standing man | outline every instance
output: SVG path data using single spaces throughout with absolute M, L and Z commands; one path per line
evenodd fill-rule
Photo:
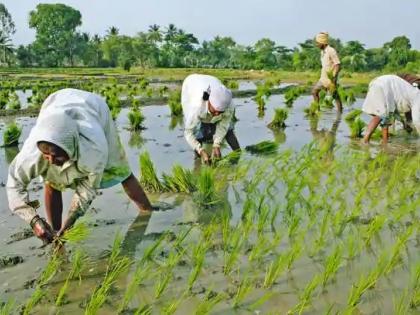
M 317 47 L 321 49 L 321 61 L 322 67 L 320 80 L 316 84 L 313 89 L 312 94 L 315 101 L 318 102 L 320 101 L 319 94 L 321 90 L 329 90 L 332 94 L 333 99 L 336 101 L 337 110 L 340 112 L 342 111 L 342 102 L 337 91 L 337 82 L 338 76 L 340 69 L 340 61 L 338 55 L 336 51 L 333 47 L 329 46 L 329 36 L 327 32 L 322 32 L 317 35 L 315 40 Z
M 220 147 L 225 138 L 232 150 L 236 150 L 241 149 L 233 129 L 234 106 L 232 104 L 232 93 L 216 78 L 210 75 L 192 74 L 187 77 L 183 82 L 181 100 L 184 116 L 184 133 L 186 140 L 190 146 L 202 159 L 204 163 L 209 164 L 211 159 L 217 159 L 221 157 Z M 213 147 L 211 157 L 201 145 L 205 142 L 213 142 Z
M 403 121 L 404 128 L 408 131 L 412 129 L 409 125 L 411 121 L 420 134 L 420 91 L 419 89 L 397 75 L 384 75 L 376 78 L 369 84 L 369 90 L 363 105 L 362 110 L 373 117 L 368 125 L 366 133 L 364 137 L 364 143 L 368 143 L 372 134 L 380 124 L 382 128 L 382 135 L 383 143 L 387 143 L 388 139 L 388 127 L 392 124 L 394 119 L 400 119 L 400 114 L 405 114 L 408 123 Z

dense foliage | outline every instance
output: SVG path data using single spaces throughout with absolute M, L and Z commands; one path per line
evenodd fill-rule
M 118 28 L 113 26 L 108 29 L 105 36 L 93 35 L 81 32 L 78 28 L 82 23 L 81 13 L 75 9 L 62 4 L 40 4 L 29 15 L 29 26 L 36 30 L 36 38 L 33 43 L 15 48 L 11 45 L 10 36 L 14 30 L 13 22 L 6 8 L 0 11 L 0 16 L 8 17 L 8 32 L 0 30 L 0 47 L 3 51 L 2 59 L 9 63 L 24 67 L 45 66 L 49 67 L 62 66 L 111 67 L 119 66 L 129 71 L 132 66 L 149 67 L 189 67 L 255 69 L 313 70 L 320 68 L 319 51 L 312 39 L 308 39 L 292 49 L 282 46 L 268 38 L 262 38 L 252 45 L 245 46 L 238 43 L 231 37 L 216 36 L 212 40 L 199 42 L 195 35 L 170 24 L 166 27 L 150 25 L 148 31 L 141 31 L 134 36 L 120 35 Z M 344 43 L 338 39 L 331 38 L 331 45 L 335 47 L 340 55 L 345 69 L 352 72 L 390 70 L 420 71 L 420 52 L 412 49 L 410 41 L 406 36 L 398 36 L 378 48 L 366 49 L 363 43 L 355 40 Z M 53 18 L 60 15 L 60 19 Z

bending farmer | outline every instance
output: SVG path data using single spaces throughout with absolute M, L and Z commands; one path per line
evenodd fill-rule
M 406 117 L 408 123 L 412 123 L 420 134 L 420 90 L 397 75 L 384 75 L 374 79 L 369 86 L 369 90 L 363 105 L 362 110 L 373 117 L 368 125 L 366 133 L 364 137 L 364 142 L 368 143 L 372 134 L 379 124 L 382 128 L 382 139 L 385 144 L 388 140 L 388 128 L 393 122 L 395 118 L 400 119 L 403 113 Z M 403 120 L 404 128 L 410 132 L 412 128 Z
M 321 90 L 327 90 L 331 92 L 333 98 L 336 102 L 337 109 L 340 113 L 342 110 L 342 102 L 339 95 L 337 91 L 337 84 L 338 76 L 340 69 L 340 61 L 337 53 L 335 49 L 329 45 L 329 37 L 328 33 L 322 32 L 316 36 L 315 40 L 317 47 L 321 49 L 321 62 L 322 66 L 320 79 L 313 88 L 312 93 L 313 97 L 316 102 L 319 102 L 320 100 L 319 94 Z
M 76 220 L 85 213 L 92 201 L 96 196 L 97 189 L 106 188 L 121 183 L 127 194 L 136 204 L 141 211 L 150 211 L 152 207 L 146 195 L 131 171 L 109 110 L 104 100 L 99 96 L 88 92 L 72 89 L 63 89 L 49 96 L 43 104 L 36 124 L 31 131 L 20 152 L 10 165 L 7 186 L 7 193 L 11 210 L 31 225 L 35 235 L 47 243 L 52 241 L 56 233 L 60 234 L 73 225 Z M 30 182 L 40 175 L 45 183 L 45 205 L 48 223 L 36 213 L 35 207 L 30 203 L 27 187 Z M 66 188 L 71 188 L 75 190 L 67 218 L 62 224 L 62 191 Z
M 233 130 L 233 122 L 234 108 L 232 104 L 232 93 L 217 78 L 208 75 L 192 74 L 187 77 L 183 82 L 181 99 L 184 116 L 184 134 L 188 143 L 202 159 L 205 163 L 209 163 L 210 159 L 209 155 L 202 147 L 203 142 L 213 142 L 212 158 L 221 158 L 220 146 L 224 138 L 233 150 L 241 149 Z

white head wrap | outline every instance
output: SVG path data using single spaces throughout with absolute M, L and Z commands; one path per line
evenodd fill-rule
M 231 102 L 232 100 L 232 92 L 223 85 L 221 84 L 210 88 L 210 93 L 209 100 L 213 108 L 220 112 L 223 112 Z

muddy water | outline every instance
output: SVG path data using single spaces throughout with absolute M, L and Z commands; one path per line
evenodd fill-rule
M 104 250 L 109 249 L 116 232 L 120 231 L 125 235 L 124 251 L 134 257 L 139 257 L 146 246 L 152 243 L 160 233 L 170 230 L 176 233 L 184 224 L 197 221 L 197 211 L 189 197 L 171 194 L 151 195 L 152 201 L 164 201 L 175 205 L 172 210 L 153 213 L 151 217 L 137 217 L 137 211 L 127 198 L 119 186 L 103 191 L 94 203 L 93 208 L 86 216 L 86 220 L 94 225 L 92 235 L 81 246 L 93 259 L 82 287 L 74 286 L 72 301 L 79 301 L 66 306 L 66 313 L 80 313 L 79 303 L 84 299 L 96 284 L 103 271 L 104 262 L 100 258 Z M 283 106 L 283 95 L 270 97 L 265 115 L 259 118 L 256 105 L 250 98 L 234 99 L 237 106 L 236 115 L 238 119 L 235 129 L 242 147 L 265 140 L 274 140 L 280 143 L 282 148 L 292 148 L 297 150 L 311 141 L 334 143 L 345 146 L 350 146 L 358 150 L 371 150 L 374 154 L 380 146 L 374 143 L 370 148 L 362 147 L 357 140 L 352 140 L 348 137 L 349 131 L 347 125 L 333 109 L 324 111 L 318 121 L 310 123 L 304 116 L 303 110 L 311 101 L 310 97 L 303 97 L 297 100 L 287 119 L 287 128 L 283 131 L 273 132 L 265 126 L 271 121 L 274 108 Z M 5 300 L 11 297 L 18 299 L 26 298 L 31 294 L 32 290 L 29 284 L 40 274 L 48 259 L 48 250 L 39 248 L 40 242 L 33 237 L 15 241 L 12 236 L 17 233 L 22 233 L 27 226 L 23 221 L 12 215 L 8 209 L 4 185 L 7 178 L 7 168 L 16 151 L 0 148 L 0 240 L 1 256 L 20 256 L 24 261 L 13 266 L 0 267 L 0 297 Z M 192 169 L 197 167 L 197 162 L 193 158 L 193 153 L 183 138 L 182 123 L 175 124 L 171 119 L 168 106 L 148 106 L 142 110 L 146 117 L 145 130 L 134 134 L 127 130 L 127 109 L 123 110 L 117 120 L 121 138 L 127 152 L 134 174 L 139 174 L 138 157 L 141 152 L 148 150 L 159 173 L 169 172 L 173 164 L 177 163 Z M 288 280 L 281 283 L 275 294 L 264 306 L 263 311 L 276 311 L 280 305 L 283 310 L 292 307 L 297 301 L 296 290 L 303 288 L 310 278 L 308 276 L 319 268 L 312 260 L 301 259 Z M 348 293 L 349 278 L 354 282 L 364 267 L 368 266 L 372 258 L 367 255 L 354 271 L 349 264 L 343 274 L 341 272 L 335 285 L 329 287 L 330 291 L 322 295 L 322 299 L 316 300 L 313 306 L 317 313 L 325 312 L 325 306 L 333 304 L 337 300 L 344 301 Z M 401 136 L 393 140 L 388 150 L 392 152 L 411 151 L 417 152 L 420 147 L 419 141 L 411 137 Z M 381 280 L 378 293 L 389 297 L 393 289 L 401 287 L 407 280 L 407 275 L 400 275 L 391 279 L 392 286 Z M 373 296 L 374 301 L 364 313 L 373 314 L 376 308 L 390 311 L 385 313 L 392 314 L 392 300 Z M 26 138 L 35 121 L 34 118 L 22 117 L 17 120 L 24 127 L 21 142 Z M 219 290 L 226 286 L 221 276 L 218 283 L 217 275 L 208 270 L 199 282 L 204 287 L 206 276 L 214 278 Z M 38 182 L 31 186 L 31 199 L 40 199 L 42 205 L 42 185 Z M 191 298 L 180 306 L 179 314 L 189 314 L 190 306 L 197 304 L 197 298 Z M 232 314 L 228 306 L 222 304 L 215 309 L 215 314 Z M 240 217 L 241 207 L 231 206 L 232 219 Z M 175 282 L 168 294 L 175 298 L 180 294 Z M 190 269 L 185 268 L 177 271 L 184 280 Z M 113 314 L 113 308 L 105 306 L 101 314 Z M 145 289 L 143 293 L 147 298 L 153 295 L 153 285 L 150 290 Z M 0 137 L 8 118 L 4 118 L 0 122 Z M 68 205 L 71 195 L 70 191 L 64 195 L 64 204 Z M 57 292 L 61 284 L 52 287 L 53 294 Z M 117 284 L 124 287 L 128 278 Z M 37 313 L 42 314 L 46 313 L 45 309 L 40 308 Z M 361 99 L 353 107 L 361 107 Z M 229 153 L 229 148 L 223 148 L 223 153 Z M 44 211 L 40 210 L 41 215 L 45 215 Z M 346 108 L 344 116 L 350 109 Z

